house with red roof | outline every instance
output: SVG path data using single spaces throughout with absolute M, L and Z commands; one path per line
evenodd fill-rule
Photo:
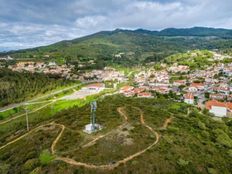
M 173 82 L 173 85 L 176 86 L 186 85 L 186 80 L 177 80 Z
M 204 90 L 205 87 L 203 83 L 192 83 L 189 87 L 189 91 L 192 92 L 196 92 L 200 90 Z
M 153 98 L 152 93 L 148 92 L 143 92 L 136 95 L 140 98 Z
M 209 100 L 211 101 L 207 101 L 205 104 L 205 107 L 208 111 L 209 109 L 209 112 L 214 114 L 215 116 L 220 117 L 225 117 L 229 115 L 230 112 L 231 114 L 232 108 L 232 103 L 230 102 L 220 102 L 216 100 Z
M 133 92 L 134 88 L 133 86 L 124 86 L 120 89 L 120 93 L 121 93 L 125 96 L 130 97 L 135 95 L 135 94 L 134 90 Z

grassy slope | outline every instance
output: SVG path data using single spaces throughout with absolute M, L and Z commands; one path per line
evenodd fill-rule
M 167 130 L 159 131 L 162 136 L 160 142 L 148 152 L 137 158 L 119 167 L 112 171 L 98 171 L 74 167 L 61 162 L 54 161 L 46 165 L 42 165 L 39 161 L 40 154 L 46 149 L 49 149 L 51 143 L 57 135 L 57 129 L 53 129 L 49 131 L 44 130 L 36 133 L 37 136 L 31 136 L 24 139 L 28 141 L 20 141 L 13 145 L 0 151 L 0 170 L 5 167 L 6 171 L 11 171 L 11 173 L 28 173 L 33 170 L 37 173 L 65 173 L 69 174 L 76 173 L 169 173 L 231 173 L 232 164 L 230 155 L 232 146 L 231 140 L 232 134 L 232 125 L 231 121 L 219 122 L 213 121 L 208 115 L 202 114 L 193 109 L 190 115 L 186 116 L 188 105 L 173 102 L 165 99 L 136 99 L 117 96 L 112 96 L 98 102 L 97 119 L 104 127 L 103 132 L 107 132 L 112 129 L 121 124 L 122 120 L 116 110 L 119 106 L 126 106 L 129 117 L 137 127 L 130 135 L 134 139 L 136 143 L 128 147 L 122 147 L 116 142 L 105 139 L 99 142 L 91 148 L 85 149 L 82 154 L 77 150 L 73 152 L 66 152 L 65 155 L 87 162 L 105 163 L 119 159 L 128 153 L 132 153 L 141 148 L 149 143 L 149 136 L 146 138 L 147 132 L 137 125 L 138 113 L 130 106 L 135 106 L 142 109 L 147 123 L 154 128 L 160 127 L 166 118 L 170 117 L 171 112 L 174 118 L 173 122 Z M 57 146 L 58 152 L 60 154 L 78 147 L 86 138 L 90 138 L 82 133 L 83 126 L 89 122 L 89 106 L 84 106 L 81 108 L 75 108 L 60 112 L 53 117 L 51 117 L 45 122 L 52 121 L 63 124 L 67 127 L 64 136 Z M 107 147 L 111 147 L 113 151 L 107 150 Z

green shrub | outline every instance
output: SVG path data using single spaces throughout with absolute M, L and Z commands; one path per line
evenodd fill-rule
M 208 173 L 211 174 L 217 174 L 217 171 L 213 168 L 207 168 Z
M 39 157 L 40 162 L 42 165 L 46 165 L 50 164 L 53 159 L 54 159 L 54 156 L 52 155 L 51 154 L 48 150 L 44 150 L 44 152 L 43 150 Z
M 39 160 L 38 162 L 38 159 L 31 159 L 27 161 L 26 161 L 24 165 L 23 164 L 23 169 L 27 170 L 31 170 L 30 171 L 35 168 L 38 164 Z
M 187 166 L 189 163 L 189 161 L 183 160 L 181 157 L 180 159 L 178 159 L 177 163 L 179 164 L 177 165 L 184 167 L 182 166 Z
M 0 165 L 0 173 L 5 174 L 6 173 L 7 174 L 10 168 L 10 165 L 2 163 Z
M 206 128 L 205 124 L 203 122 L 199 121 L 198 122 L 198 127 L 203 130 L 207 129 Z
M 41 173 L 41 168 L 37 168 L 35 169 L 28 174 L 37 174 Z
M 232 157 L 232 149 L 231 149 L 227 152 L 230 157 Z
M 178 132 L 179 130 L 179 128 L 178 127 L 170 126 L 169 125 L 168 130 L 171 132 Z

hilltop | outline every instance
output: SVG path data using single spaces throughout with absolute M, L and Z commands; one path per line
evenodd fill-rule
M 2 126 L 0 130 L 2 134 L 0 146 L 0 171 L 7 173 L 33 173 L 37 174 L 48 173 L 113 173 L 202 173 L 231 173 L 231 153 L 232 141 L 230 137 L 232 132 L 231 125 L 231 121 L 226 119 L 221 122 L 215 121 L 206 113 L 201 113 L 195 108 L 183 103 L 178 103 L 171 100 L 162 98 L 150 99 L 127 98 L 117 95 L 104 98 L 103 100 L 98 101 L 97 118 L 97 122 L 103 125 L 103 130 L 95 134 L 91 135 L 84 134 L 82 130 L 84 126 L 89 120 L 89 106 L 77 107 L 63 111 L 49 118 L 43 117 L 42 114 L 37 115 L 38 119 L 31 118 L 31 131 L 27 134 L 17 133 L 18 140 L 10 143 L 12 138 L 6 139 L 4 135 L 8 134 L 4 127 L 7 126 L 12 126 L 11 131 L 22 129 L 22 125 L 24 118 L 10 122 Z M 7 146 L 1 146 L 7 143 Z

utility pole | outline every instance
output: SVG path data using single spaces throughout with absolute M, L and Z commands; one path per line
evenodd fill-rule
M 29 124 L 28 113 L 27 104 L 25 104 L 26 106 L 25 105 L 26 117 L 26 121 L 27 127 L 27 131 L 29 131 Z
M 53 113 L 54 105 L 53 101 L 52 100 L 51 107 L 51 115 Z

